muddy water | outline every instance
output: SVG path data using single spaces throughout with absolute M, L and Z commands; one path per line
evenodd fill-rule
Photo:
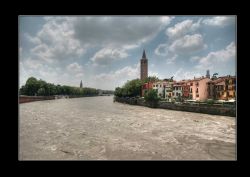
M 24 160 L 128 160 L 130 159 L 135 160 L 236 160 L 235 118 L 231 117 L 176 111 L 135 106 L 119 103 L 113 103 L 113 96 L 104 96 L 102 97 L 92 97 L 41 101 L 21 104 L 19 106 L 19 159 Z

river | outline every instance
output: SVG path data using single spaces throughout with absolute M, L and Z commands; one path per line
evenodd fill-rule
M 100 96 L 98 97 L 90 97 L 41 101 L 19 104 L 19 160 L 236 160 L 236 122 L 234 117 L 221 116 L 187 112 L 159 109 L 154 109 L 145 107 L 129 105 L 116 102 L 114 104 L 112 96 Z

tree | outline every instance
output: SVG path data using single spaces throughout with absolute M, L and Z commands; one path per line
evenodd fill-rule
M 134 97 L 139 96 L 141 91 L 142 81 L 139 79 L 133 79 L 135 80 L 127 81 L 122 88 L 118 87 L 116 88 L 114 94 L 116 95 L 114 96 L 121 97 Z
M 32 77 L 30 77 L 26 82 L 25 86 L 26 90 L 26 94 L 30 96 L 32 96 L 36 95 L 38 90 L 40 87 L 40 85 L 36 78 Z
M 19 91 L 19 95 L 26 95 L 27 94 L 26 91 L 26 87 L 24 86 L 22 86 Z
M 97 95 L 99 91 L 93 88 L 83 88 L 73 87 L 67 86 L 55 85 L 51 83 L 48 83 L 40 79 L 40 80 L 35 79 L 37 78 L 31 77 L 26 81 L 26 84 L 20 88 L 20 94 L 23 95 L 27 95 L 31 96 L 36 95 L 44 96 L 55 95 L 70 95 L 83 96 L 90 95 L 88 96 Z
M 144 97 L 146 102 L 148 103 L 150 107 L 156 107 L 158 103 L 158 100 L 159 102 L 160 98 L 158 98 L 157 92 L 154 90 L 149 90 L 145 95 Z
M 218 74 L 219 73 L 214 73 L 212 77 L 212 80 L 216 79 Z
M 148 77 L 145 79 L 144 79 L 142 83 L 144 84 L 145 83 L 152 82 L 156 82 L 160 80 L 158 77 L 154 76 L 150 76 Z
M 39 88 L 38 92 L 36 93 L 40 96 L 44 96 L 45 94 L 45 89 L 43 88 Z

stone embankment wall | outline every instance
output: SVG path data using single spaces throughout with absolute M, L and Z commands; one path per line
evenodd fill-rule
M 47 100 L 51 100 L 55 99 L 55 96 L 19 96 L 19 103 L 23 103 L 37 101 Z
M 159 101 L 156 107 L 157 108 L 167 109 L 181 111 L 193 112 L 209 114 L 216 115 L 220 115 L 227 116 L 236 117 L 236 106 L 232 105 L 216 105 L 200 104 L 196 104 L 184 103 L 178 104 L 167 102 Z M 125 103 L 133 105 L 137 105 L 151 107 L 143 100 L 145 99 L 137 98 L 124 98 L 114 97 L 114 101 Z

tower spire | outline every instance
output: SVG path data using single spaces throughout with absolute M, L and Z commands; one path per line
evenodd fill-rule
M 142 58 L 145 59 L 146 59 L 145 49 L 144 48 Z
M 80 88 L 82 88 L 82 79 L 80 83 Z

